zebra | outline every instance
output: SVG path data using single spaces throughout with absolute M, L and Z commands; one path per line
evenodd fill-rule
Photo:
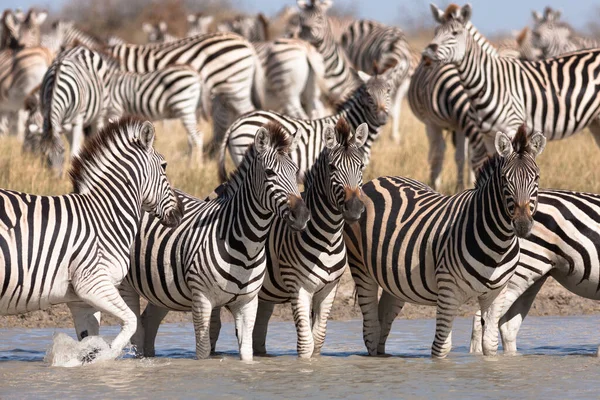
M 519 259 L 519 243 L 516 237 L 525 237 L 531 230 L 536 209 L 539 172 L 535 159 L 544 150 L 546 139 L 542 133 L 536 132 L 528 138 L 525 126 L 521 126 L 516 133 L 497 132 L 495 143 L 498 156 L 491 158 L 482 168 L 474 189 L 451 196 L 441 195 L 423 184 L 408 178 L 394 177 L 377 178 L 363 186 L 365 211 L 357 223 L 344 228 L 349 264 L 354 281 L 363 318 L 364 341 L 370 356 L 385 352 L 384 345 L 391 325 L 382 325 L 383 321 L 390 322 L 384 315 L 399 309 L 406 302 L 437 307 L 436 332 L 432 348 L 432 357 L 443 358 L 450 352 L 452 323 L 461 305 L 470 298 L 476 297 L 485 313 L 486 328 L 497 325 L 491 318 L 495 315 L 489 308 L 513 274 Z M 378 305 L 378 287 L 383 287 L 383 293 Z
M 282 220 L 276 219 L 271 228 L 267 242 L 267 272 L 260 292 L 256 323 L 253 334 L 254 354 L 267 354 L 265 345 L 268 323 L 276 303 L 291 302 L 298 338 L 297 347 L 300 358 L 307 358 L 320 353 L 325 337 L 327 320 L 337 289 L 338 284 L 346 266 L 346 254 L 342 233 L 343 222 L 352 223 L 358 220 L 364 208 L 361 198 L 363 161 L 360 149 L 368 137 L 368 127 L 366 123 L 359 125 L 354 136 L 350 127 L 344 118 L 340 118 L 335 127 L 326 125 L 323 136 L 324 147 L 315 163 L 305 175 L 303 197 L 312 215 L 305 230 L 300 233 L 291 231 Z M 211 347 L 214 352 L 220 326 L 220 309 L 214 309 L 211 320 Z M 312 332 L 309 324 L 313 321 Z
M 44 10 L 39 11 L 33 8 L 28 11 L 19 24 L 18 35 L 16 39 L 16 48 L 28 48 L 40 46 L 41 34 L 41 26 L 46 20 L 48 13 Z M 15 38 L 12 38 L 13 42 Z
M 105 41 L 91 34 L 80 29 L 76 26 L 74 21 L 62 20 L 57 20 L 52 24 L 50 33 L 43 39 L 47 47 L 57 53 L 65 48 L 69 48 L 76 45 L 82 45 L 95 50 L 103 49 L 107 45 Z
M 581 36 L 575 32 L 573 28 L 568 24 L 560 20 L 561 12 L 546 6 L 543 16 L 536 11 L 533 12 L 534 28 L 532 32 L 532 45 L 542 53 L 542 58 L 556 57 L 562 54 L 579 50 L 586 49 L 596 48 L 600 47 L 600 43 L 594 39 Z
M 508 57 L 508 56 L 525 60 L 534 61 L 543 58 L 541 51 L 533 45 L 532 32 L 529 27 L 525 27 L 521 31 L 514 33 L 513 31 L 514 38 L 502 40 L 496 45 L 499 55 L 503 57 Z
M 220 95 L 222 100 L 228 103 L 227 109 L 234 114 L 230 116 L 215 116 L 213 107 L 213 120 L 225 118 L 235 118 L 243 114 L 254 110 L 264 104 L 264 71 L 254 48 L 248 41 L 236 34 L 230 33 L 215 33 L 191 37 L 168 43 L 147 45 L 137 45 L 129 44 L 106 47 L 107 52 L 119 61 L 122 70 L 130 72 L 144 73 L 160 69 L 172 64 L 186 64 L 197 70 L 202 79 L 203 91 L 213 96 Z M 212 147 L 219 142 L 225 132 L 214 130 Z
M 210 32 L 210 27 L 214 20 L 214 16 L 210 15 L 206 15 L 202 13 L 197 13 L 195 14 L 188 14 L 187 17 L 188 26 L 187 37 L 191 36 L 202 35 L 206 34 Z
M 166 43 L 181 39 L 179 37 L 172 35 L 167 32 L 167 23 L 161 20 L 157 23 L 152 24 L 146 22 L 142 24 L 142 28 L 143 32 L 147 34 L 147 43 Z
M 64 147 L 61 136 L 62 131 L 70 133 L 70 148 L 71 156 L 78 155 L 84 140 L 84 128 L 89 128 L 92 134 L 99 132 L 105 124 L 106 116 L 106 107 L 109 97 L 109 91 L 106 83 L 113 70 L 117 70 L 119 66 L 117 62 L 110 63 L 92 50 L 84 46 L 77 46 L 67 50 L 63 51 L 55 61 L 51 64 L 42 81 L 40 92 L 41 111 L 44 119 L 42 132 L 41 149 L 46 158 L 47 165 L 60 176 L 64 166 Z
M 303 173 L 310 168 L 320 153 L 323 147 L 323 134 L 326 125 L 335 125 L 340 118 L 344 117 L 354 130 L 364 121 L 369 125 L 369 133 L 366 143 L 360 148 L 363 152 L 365 165 L 369 163 L 371 147 L 379 135 L 380 128 L 386 124 L 391 100 L 392 86 L 389 82 L 394 80 L 393 75 L 397 72 L 392 68 L 378 76 L 371 77 L 363 83 L 347 101 L 338 107 L 338 113 L 329 117 L 313 120 L 300 120 L 270 111 L 256 111 L 245 115 L 236 120 L 228 129 L 221 145 L 219 160 L 219 176 L 222 181 L 225 177 L 225 158 L 227 149 L 235 165 L 240 163 L 247 148 L 253 142 L 256 127 L 272 121 L 279 123 L 289 132 L 297 132 L 300 136 L 300 144 L 292 154 L 292 158 L 299 166 L 298 180 L 302 180 Z
M 407 92 L 410 83 L 410 79 L 420 59 L 411 49 L 401 28 L 387 26 L 377 22 L 366 20 L 358 20 L 349 26 L 342 35 L 340 43 L 355 68 L 370 74 L 374 74 L 377 65 L 386 66 L 390 61 L 398 65 L 404 65 L 408 72 L 400 84 L 394 96 L 392 111 L 392 139 L 398 144 L 401 140 L 401 133 L 399 128 L 401 107 L 402 101 Z
M 600 62 L 600 50 L 582 51 L 547 60 L 534 62 L 524 61 L 510 57 L 501 57 L 483 50 L 478 41 L 465 28 L 470 19 L 472 10 L 469 4 L 462 7 L 452 4 L 444 12 L 432 4 L 432 13 L 438 24 L 434 38 L 423 53 L 434 62 L 453 64 L 457 68 L 462 86 L 468 95 L 475 110 L 479 126 L 484 134 L 492 131 L 512 129 L 525 122 L 531 128 L 543 131 L 549 140 L 563 139 L 588 127 L 600 145 L 600 122 L 598 118 L 600 111 L 600 86 L 586 84 L 600 78 L 600 71 L 596 67 Z M 490 134 L 483 136 L 489 148 L 491 139 Z M 578 71 L 572 79 L 572 71 Z
M 234 32 L 246 38 L 252 42 L 264 42 L 269 40 L 269 20 L 261 13 L 259 13 L 255 16 L 245 16 L 241 15 L 229 20 L 221 21 L 217 26 L 217 31 L 228 32 Z
M 538 198 L 538 209 L 534 218 L 535 224 L 529 236 L 520 240 L 521 255 L 515 273 L 508 283 L 505 294 L 505 300 L 497 305 L 501 317 L 499 322 L 504 352 L 508 354 L 517 352 L 516 338 L 518 331 L 534 300 L 547 278 L 551 276 L 572 293 L 589 299 L 599 300 L 600 276 L 600 235 L 600 195 L 562 190 L 540 190 Z M 482 338 L 480 314 L 474 320 L 474 327 L 471 345 L 471 352 L 482 352 L 482 340 L 486 341 L 486 348 L 497 349 L 497 334 Z
M 19 47 L 19 43 L 18 42 L 20 34 L 20 27 L 24 19 L 24 16 L 22 12 L 16 13 L 10 9 L 5 9 L 2 14 L 1 21 L 0 44 L 0 50 L 9 49 L 15 49 Z
M 297 167 L 289 156 L 298 140 L 274 123 L 258 128 L 254 143 L 246 154 L 243 162 L 224 185 L 219 186 L 210 198 L 203 201 L 178 191 L 183 200 L 184 216 L 180 225 L 174 229 L 162 227 L 149 217 L 142 218 L 140 230 L 132 247 L 131 271 L 126 279 L 127 285 L 122 285 L 123 296 L 131 300 L 132 308 L 139 316 L 139 296 L 146 298 L 149 303 L 141 318 L 141 324 L 131 341 L 144 356 L 154 356 L 154 342 L 160 322 L 169 311 L 192 311 L 196 337 L 196 355 L 198 359 L 208 358 L 210 351 L 209 324 L 212 307 L 226 306 L 235 316 L 241 360 L 252 360 L 252 334 L 258 301 L 258 295 L 265 273 L 266 263 L 265 244 L 273 218 L 277 216 L 286 222 L 291 229 L 300 230 L 305 228 L 310 214 L 300 195 L 296 182 Z
M 0 314 L 11 315 L 46 309 L 53 304 L 83 302 L 96 309 L 113 315 L 123 322 L 121 331 L 111 344 L 111 355 L 118 355 L 136 330 L 136 319 L 119 294 L 117 287 L 128 272 L 130 251 L 144 210 L 153 214 L 160 223 L 174 228 L 182 218 L 182 207 L 165 174 L 166 162 L 153 148 L 155 133 L 151 123 L 133 119 L 128 119 L 107 126 L 103 133 L 88 141 L 74 162 L 70 174 L 74 190 L 72 194 L 57 196 L 41 196 L 0 189 L 0 260 L 5 267 L 1 270 Z M 94 358 L 92 354 L 84 359 Z

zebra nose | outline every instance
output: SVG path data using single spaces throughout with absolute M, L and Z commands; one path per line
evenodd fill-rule
M 345 201 L 341 211 L 344 219 L 349 223 L 355 222 L 359 220 L 364 210 L 364 204 L 361 198 L 362 196 L 362 190 L 358 188 L 353 189 L 349 187 L 344 187 L 345 195 Z
M 298 231 L 304 230 L 307 224 L 311 217 L 310 212 L 301 197 L 293 194 L 289 194 L 288 197 L 289 213 L 287 219 L 288 226 L 293 230 Z
M 438 45 L 434 43 L 430 43 L 432 44 L 429 44 L 428 49 L 432 51 L 432 52 L 436 52 L 438 49 Z

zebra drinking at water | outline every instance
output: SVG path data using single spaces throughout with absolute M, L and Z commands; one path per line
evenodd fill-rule
M 267 273 L 260 292 L 257 319 L 253 335 L 254 354 L 266 354 L 265 345 L 268 323 L 276 303 L 291 302 L 298 338 L 297 343 L 298 355 L 304 359 L 319 354 L 324 342 L 327 321 L 337 289 L 338 284 L 347 264 L 342 231 L 345 222 L 352 223 L 359 218 L 364 208 L 361 198 L 363 159 L 360 149 L 368 137 L 368 127 L 366 123 L 359 125 L 354 136 L 345 118 L 340 118 L 335 127 L 327 125 L 323 133 L 324 147 L 315 163 L 305 175 L 303 197 L 312 214 L 305 231 L 299 232 L 291 231 L 282 220 L 276 219 L 270 231 L 267 243 Z M 211 346 L 214 351 L 220 325 L 220 309 L 215 309 L 211 322 Z
M 309 212 L 300 196 L 296 181 L 297 167 L 289 156 L 299 141 L 275 123 L 258 128 L 254 143 L 247 152 L 243 161 L 227 182 L 216 189 L 214 196 L 204 202 L 182 193 L 185 215 L 180 226 L 175 229 L 164 228 L 149 217 L 142 218 L 140 230 L 132 249 L 132 270 L 121 290 L 133 310 L 139 315 L 139 295 L 150 301 L 141 318 L 142 326 L 131 341 L 144 356 L 154 356 L 154 342 L 160 322 L 169 311 L 192 311 L 196 337 L 196 356 L 200 359 L 208 357 L 210 353 L 209 324 L 211 312 L 214 307 L 226 306 L 235 315 L 241 360 L 252 360 L 252 337 L 259 292 L 264 278 L 266 265 L 265 243 L 274 217 L 278 216 L 293 230 L 303 230 L 310 216 Z
M 509 135 L 500 132 L 496 135 L 495 146 L 499 155 L 489 160 L 482 169 L 474 190 L 468 190 L 453 196 L 445 196 L 412 179 L 396 177 L 377 178 L 363 186 L 365 211 L 358 223 L 344 228 L 349 263 L 356 286 L 358 300 L 363 316 L 364 340 L 370 356 L 385 352 L 384 346 L 390 327 L 385 315 L 398 309 L 406 302 L 424 305 L 437 306 L 436 333 L 432 348 L 432 357 L 444 357 L 450 352 L 452 323 L 460 307 L 470 298 L 476 297 L 485 313 L 486 327 L 497 326 L 497 319 L 493 321 L 494 313 L 489 309 L 514 272 L 519 258 L 519 243 L 516 237 L 524 237 L 530 232 L 536 210 L 539 172 L 535 159 L 544 149 L 545 139 L 541 133 L 534 133 L 529 139 L 524 126 L 518 130 L 512 143 Z M 383 294 L 378 304 L 378 287 L 383 287 Z
M 74 162 L 70 174 L 75 193 L 58 196 L 38 196 L 7 190 L 0 190 L 0 267 L 0 315 L 19 314 L 47 308 L 54 304 L 84 301 L 91 308 L 114 315 L 124 324 L 121 331 L 111 344 L 113 355 L 118 355 L 136 330 L 136 317 L 119 294 L 117 288 L 129 270 L 131 248 L 144 210 L 155 215 L 158 223 L 172 227 L 178 224 L 182 216 L 181 203 L 171 187 L 165 174 L 166 162 L 153 148 L 155 133 L 151 123 L 131 119 L 107 126 L 105 130 L 88 141 Z

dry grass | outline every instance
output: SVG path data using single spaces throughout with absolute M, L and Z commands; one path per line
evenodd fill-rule
M 549 143 L 547 149 L 538 159 L 541 170 L 541 187 L 568 189 L 600 193 L 600 173 L 599 150 L 588 131 L 566 140 Z M 402 175 L 426 182 L 428 178 L 427 154 L 428 146 L 423 124 L 413 116 L 405 103 L 401 127 L 404 137 L 402 144 L 397 145 L 389 139 L 389 130 L 385 129 L 382 136 L 374 147 L 372 161 L 366 172 L 365 181 L 384 175 Z M 189 193 L 202 198 L 208 194 L 218 185 L 216 160 L 206 160 L 204 167 L 196 168 L 190 165 L 186 156 L 187 142 L 185 132 L 177 121 L 170 121 L 157 124 L 158 139 L 157 148 L 169 161 L 168 174 L 174 186 Z M 0 187 L 37 194 L 60 194 L 68 192 L 72 189 L 67 178 L 57 179 L 44 169 L 39 160 L 27 154 L 23 154 L 15 137 L 0 138 Z M 453 147 L 448 138 L 443 178 L 443 191 L 449 193 L 454 189 L 456 176 L 453 157 Z M 203 127 L 207 132 L 210 127 Z

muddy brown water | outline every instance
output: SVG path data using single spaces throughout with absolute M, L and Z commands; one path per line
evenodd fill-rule
M 63 332 L 73 336 L 71 329 L 25 329 L 13 328 L 0 330 L 0 399 L 75 398 L 261 398 L 329 398 L 351 399 L 412 398 L 416 399 L 441 398 L 475 399 L 490 398 L 600 398 L 600 359 L 595 357 L 599 339 L 600 316 L 572 317 L 529 317 L 523 326 L 519 340 L 520 356 L 483 357 L 468 354 L 470 323 L 468 319 L 457 319 L 454 331 L 454 347 L 447 360 L 432 360 L 429 355 L 435 325 L 433 320 L 396 320 L 388 342 L 388 351 L 393 356 L 384 358 L 367 357 L 363 346 L 360 321 L 330 321 L 323 356 L 309 360 L 299 360 L 295 354 L 295 331 L 292 322 L 276 322 L 271 324 L 267 344 L 272 357 L 256 358 L 252 364 L 241 363 L 237 357 L 237 346 L 231 324 L 225 324 L 218 345 L 219 355 L 207 360 L 194 360 L 193 328 L 191 324 L 164 324 L 157 339 L 157 358 L 137 360 L 128 355 L 121 359 L 73 368 L 51 367 L 43 360 L 56 332 Z M 101 332 L 109 339 L 119 331 L 117 327 L 108 327 Z

